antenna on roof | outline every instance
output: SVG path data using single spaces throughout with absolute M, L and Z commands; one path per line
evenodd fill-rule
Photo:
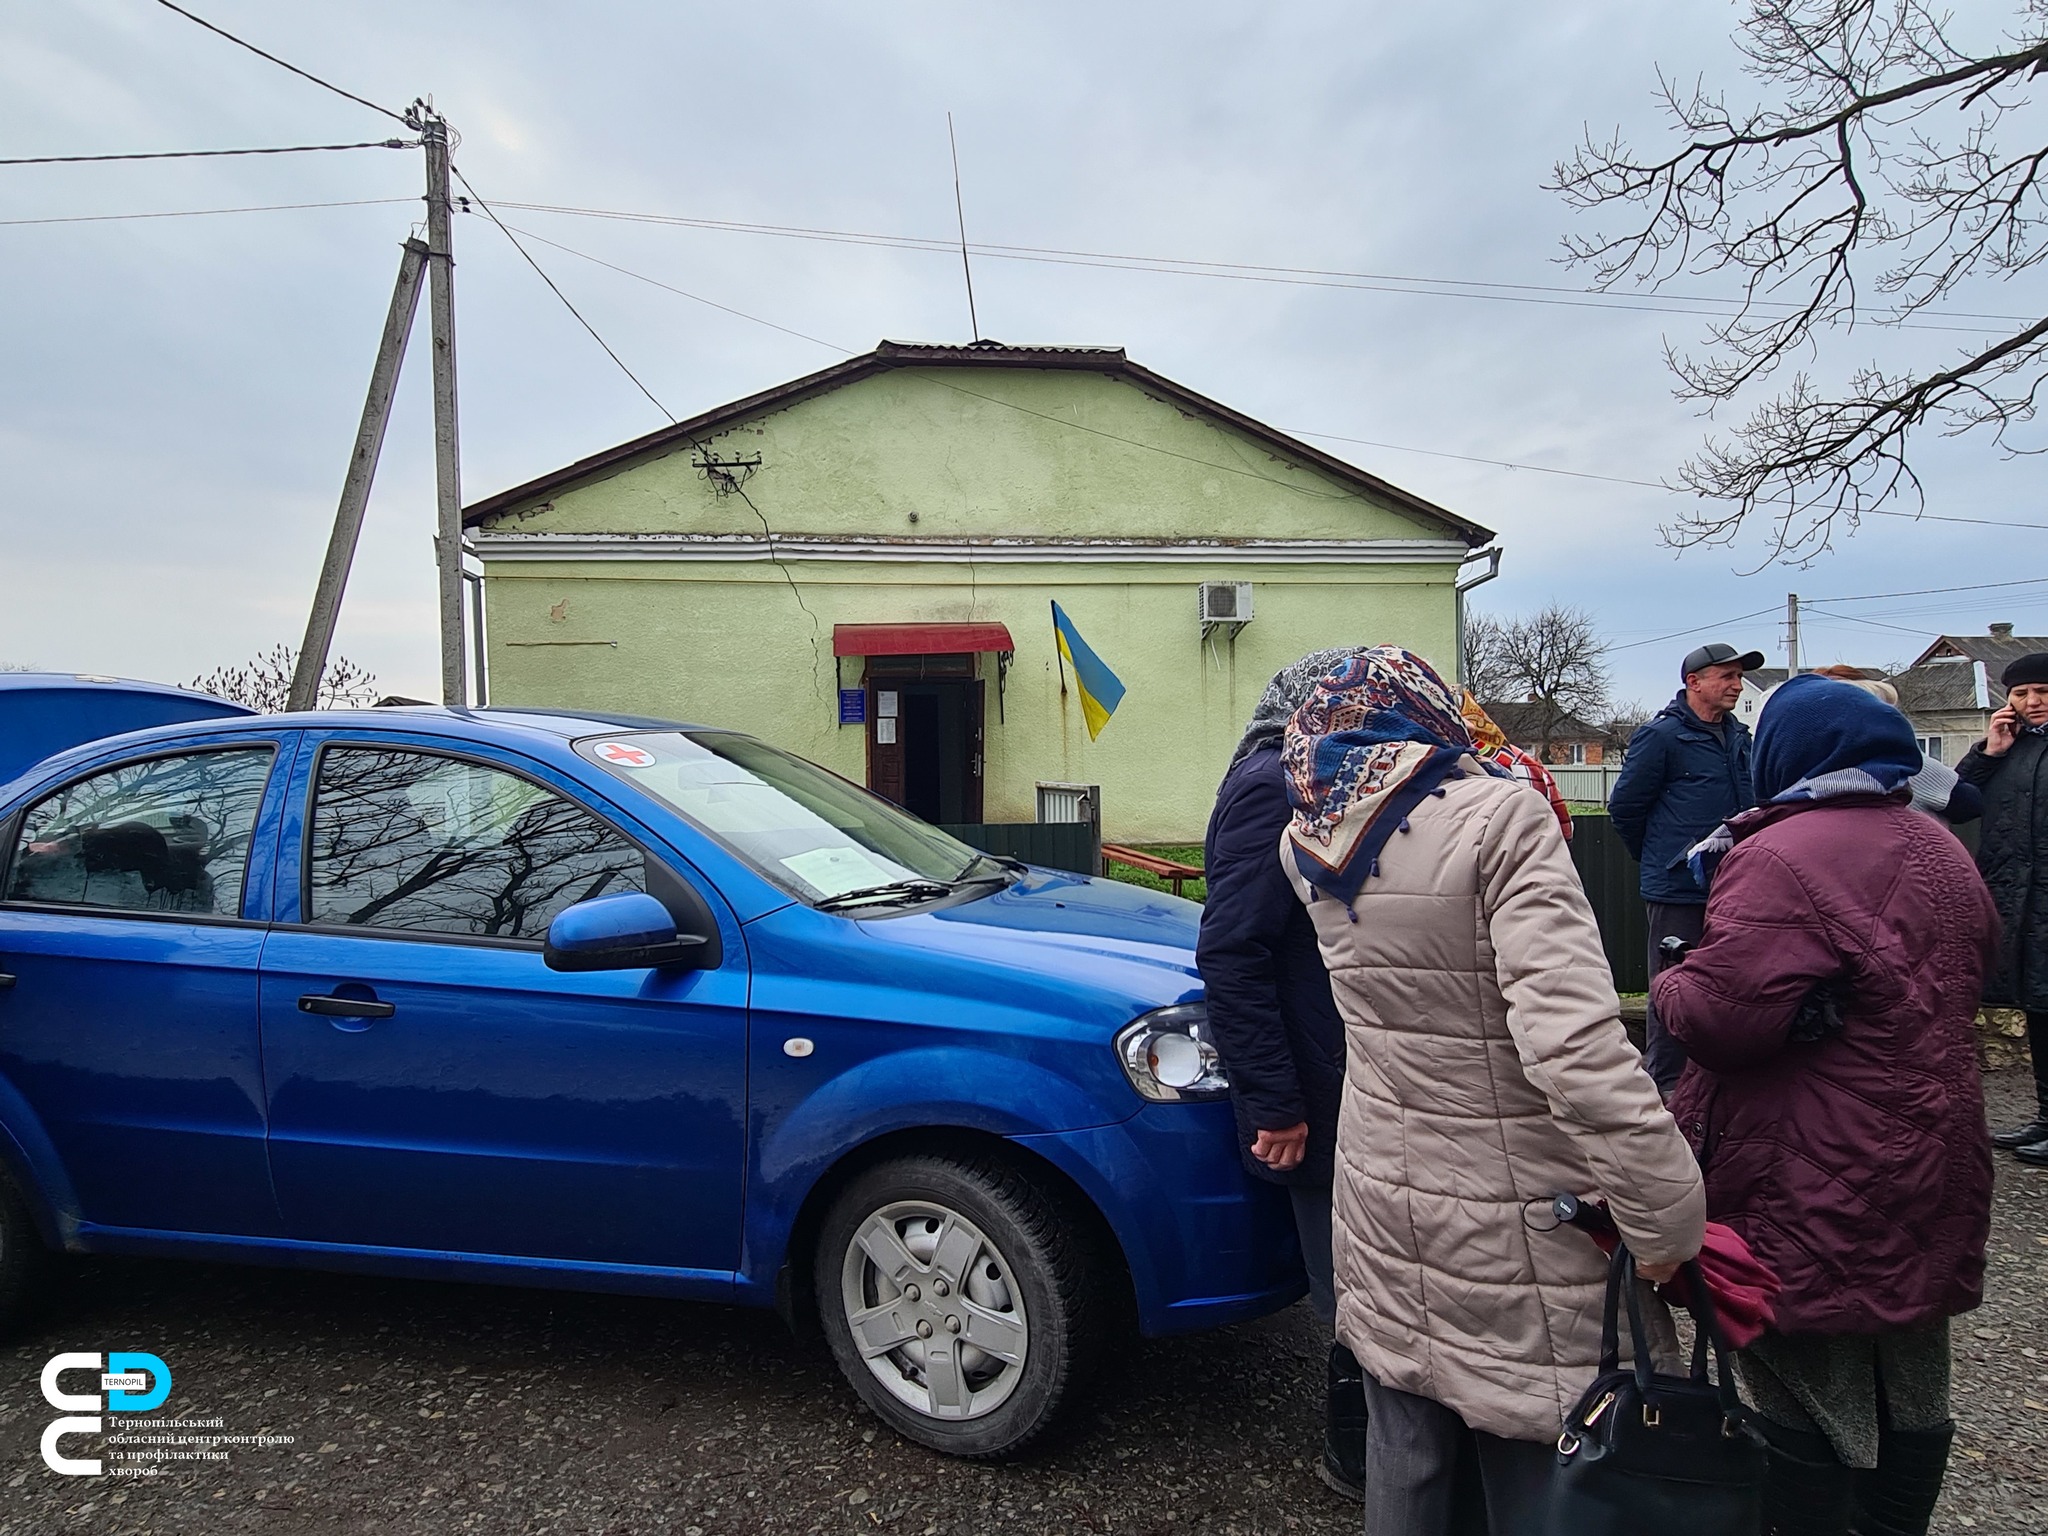
M 972 286 L 971 268 L 964 222 L 964 205 L 962 201 L 957 146 L 952 114 L 949 110 L 947 115 L 949 142 L 951 148 L 960 244 L 973 340 L 977 342 L 981 339 Z

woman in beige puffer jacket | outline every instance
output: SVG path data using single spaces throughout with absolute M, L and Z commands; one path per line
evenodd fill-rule
M 1638 1263 L 1653 1271 L 1695 1255 L 1703 1237 L 1704 1199 L 1697 1165 L 1626 1036 L 1595 923 L 1552 811 L 1541 796 L 1479 764 L 1452 695 L 1424 661 L 1390 646 L 1361 654 L 1322 683 L 1290 724 L 1284 754 L 1295 817 L 1278 852 L 1314 921 L 1348 1039 L 1334 1200 L 1338 1333 L 1368 1371 L 1368 1536 L 1425 1536 L 1447 1529 L 1460 1441 L 1476 1431 L 1476 1462 L 1494 1531 L 1515 1530 L 1542 1501 L 1563 1416 L 1596 1374 L 1606 1262 L 1585 1235 L 1525 1221 L 1530 1206 L 1560 1191 L 1603 1196 Z

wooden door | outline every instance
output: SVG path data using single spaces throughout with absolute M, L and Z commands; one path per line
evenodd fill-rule
M 868 787 L 875 793 L 900 806 L 905 801 L 905 761 L 902 734 L 901 679 L 885 676 L 868 678 Z

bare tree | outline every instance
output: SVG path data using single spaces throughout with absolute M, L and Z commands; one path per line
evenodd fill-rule
M 1766 516 L 1771 559 L 1806 561 L 1829 547 L 1838 528 L 1898 497 L 1920 506 L 1923 488 L 1908 459 L 1914 433 L 1930 425 L 1948 436 L 1984 427 L 2007 452 L 2041 451 L 2012 434 L 2031 419 L 2048 367 L 2048 318 L 1938 309 L 1969 280 L 2026 273 L 2048 257 L 2043 178 L 2048 144 L 2001 145 L 2000 130 L 2042 133 L 2024 114 L 2033 78 L 2048 70 L 2048 0 L 2023 0 L 2008 38 L 1973 52 L 1950 40 L 1951 19 L 1916 0 L 1751 0 L 1736 42 L 1769 102 L 1738 107 L 1698 83 L 1687 91 L 1660 75 L 1660 100 L 1684 142 L 1665 157 L 1636 158 L 1615 138 L 1587 142 L 1556 168 L 1554 186 L 1574 208 L 1630 210 L 1622 231 L 1567 239 L 1567 251 L 1606 290 L 1627 278 L 1653 289 L 1675 276 L 1730 271 L 1743 281 L 1733 312 L 1712 324 L 1704 357 L 1665 351 L 1684 397 L 1716 408 L 1819 344 L 1822 334 L 1859 323 L 1966 332 L 1973 338 L 1946 366 L 1903 369 L 1864 363 L 1836 390 L 1800 369 L 1726 438 L 1713 438 L 1677 472 L 1677 486 L 1704 499 L 1663 532 L 1673 546 L 1728 542 L 1759 511 Z
M 1552 603 L 1531 617 L 1505 620 L 1489 619 L 1497 628 L 1499 685 L 1490 697 L 1524 701 L 1538 707 L 1535 735 L 1546 751 L 1568 716 L 1592 722 L 1605 712 L 1608 702 L 1609 674 L 1605 659 L 1607 647 L 1589 613 Z
M 294 648 L 281 644 L 240 666 L 220 668 L 190 683 L 190 688 L 227 699 L 263 713 L 281 712 L 286 708 L 297 654 Z M 322 677 L 317 698 L 319 708 L 363 707 L 376 702 L 377 684 L 374 673 L 342 656 L 330 660 Z
M 1604 718 L 1599 723 L 1613 743 L 1624 750 L 1636 731 L 1653 717 L 1655 711 L 1638 699 L 1632 699 L 1610 703 Z
M 1473 612 L 1466 615 L 1461 675 L 1464 685 L 1482 702 L 1514 697 L 1515 679 L 1507 667 L 1503 645 L 1504 625 L 1502 620 L 1490 614 Z

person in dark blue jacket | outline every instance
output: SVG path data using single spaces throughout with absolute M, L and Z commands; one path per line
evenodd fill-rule
M 1688 868 L 1687 850 L 1729 818 L 1753 805 L 1750 731 L 1732 712 L 1741 696 L 1743 674 L 1764 665 L 1760 651 L 1739 652 L 1725 643 L 1697 646 L 1681 662 L 1682 690 L 1653 718 L 1634 733 L 1607 805 L 1613 826 L 1640 865 L 1640 889 L 1647 909 L 1649 964 L 1653 977 L 1660 968 L 1662 940 L 1675 936 L 1692 945 L 1701 938 L 1707 893 Z M 1646 1016 L 1646 1066 L 1667 1099 L 1687 1063 L 1682 1049 L 1667 1035 L 1651 1007 Z
M 1314 1309 L 1326 1329 L 1334 1330 L 1335 1308 L 1331 1253 L 1331 1196 L 1338 1111 L 1345 1061 L 1344 1027 L 1330 990 L 1313 922 L 1288 882 L 1278 848 L 1292 812 L 1279 758 L 1286 724 L 1320 680 L 1359 652 L 1353 648 L 1315 652 L 1283 670 L 1270 682 L 1226 771 L 1205 838 L 1206 893 L 1198 944 L 1211 1036 L 1227 1070 L 1246 1166 L 1257 1177 L 1285 1185 L 1292 1200 Z M 1330 1347 L 1326 1431 L 1320 1475 L 1331 1487 L 1353 1499 L 1363 1498 L 1365 1419 L 1363 1376 L 1349 1350 L 1334 1341 Z

